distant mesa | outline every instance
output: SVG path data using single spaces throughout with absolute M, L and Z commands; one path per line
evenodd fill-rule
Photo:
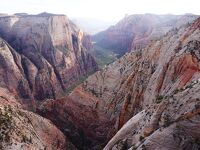
M 43 12 L 38 14 L 33 15 L 35 14 L 21 13 L 16 13 L 13 15 L 18 16 L 22 16 L 20 17 L 29 16 L 38 16 L 42 17 L 55 16 L 64 16 L 64 14 L 55 14 L 46 12 Z M 2 16 L 8 16 L 8 14 L 2 14 Z M 0 15 L 1 17 L 1 13 Z
M 9 14 L 4 13 L 0 13 L 0 16 L 7 16 Z
M 38 16 L 45 16 L 43 17 L 48 16 L 60 16 L 58 15 L 62 16 L 65 14 L 56 14 L 45 12 L 41 12 L 43 13 L 38 14 Z
M 29 14 L 27 13 L 16 13 L 13 15 L 20 16 L 25 16 Z

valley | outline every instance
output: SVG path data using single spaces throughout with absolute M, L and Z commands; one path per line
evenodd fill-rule
M 89 35 L 77 27 L 67 16 L 59 14 L 41 13 L 37 15 L 19 14 L 12 15 L 0 14 L 0 149 L 23 150 L 103 150 L 129 150 L 133 149 L 142 150 L 167 149 L 171 150 L 184 149 L 200 149 L 200 134 L 199 130 L 200 124 L 200 25 L 200 19 L 198 15 L 189 14 L 183 15 L 157 15 L 151 14 L 127 15 L 115 25 L 94 35 Z

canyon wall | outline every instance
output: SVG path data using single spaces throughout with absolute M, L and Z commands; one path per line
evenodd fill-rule
M 6 63 L 12 63 L 14 74 L 10 74 L 9 70 L 5 70 L 6 73 L 5 78 L 9 78 L 11 75 L 18 79 L 14 81 L 8 81 L 1 77 L 2 85 L 12 90 L 18 92 L 18 95 L 24 99 L 34 99 L 41 100 L 51 98 L 57 98 L 64 95 L 84 77 L 98 69 L 96 62 L 90 54 L 88 48 L 90 48 L 91 42 L 89 37 L 79 29 L 64 15 L 56 15 L 44 13 L 38 15 L 0 16 L 0 35 L 9 45 L 7 49 L 10 58 L 8 59 L 2 56 Z M 12 60 L 12 62 L 8 61 Z
M 58 101 L 46 101 L 39 111 L 44 116 L 57 123 L 61 120 L 65 123 L 73 123 L 74 127 L 82 130 L 82 135 L 90 139 L 91 144 L 85 143 L 87 148 L 91 149 L 98 145 L 101 149 L 110 138 L 111 140 L 107 145 L 104 149 L 122 149 L 135 148 L 142 149 L 142 147 L 147 147 L 150 149 L 159 149 L 163 147 L 167 149 L 172 149 L 192 147 L 198 147 L 199 132 L 194 132 L 198 127 L 199 119 L 198 115 L 199 111 L 199 93 L 198 95 L 200 73 L 199 62 L 200 40 L 199 42 L 200 28 L 200 21 L 198 18 L 194 23 L 184 25 L 177 29 L 173 29 L 169 31 L 161 38 L 156 41 L 153 41 L 143 49 L 138 49 L 125 55 L 102 70 L 88 77 L 84 83 L 74 89 L 70 95 Z M 58 119 L 53 119 L 52 114 L 61 114 Z M 104 139 L 96 144 L 95 140 L 99 138 Z M 69 128 L 64 125 L 60 125 L 63 130 Z M 58 112 L 52 107 L 59 105 Z M 180 126 L 180 130 L 176 131 L 176 126 Z M 73 130 L 67 130 L 68 134 L 73 132 Z M 167 138 L 167 142 L 164 144 L 164 138 Z M 111 138 L 117 131 L 117 134 L 111 139 Z M 190 137 L 184 137 L 189 133 Z M 72 136 L 72 142 L 77 143 L 75 142 Z M 184 143 L 180 145 L 179 141 Z M 71 117 L 63 117 L 68 115 Z M 172 136 L 177 139 L 171 138 Z M 194 129 L 188 129 L 194 127 Z
M 122 56 L 123 55 L 127 52 L 136 49 L 140 48 L 144 48 L 151 40 L 156 40 L 162 36 L 167 32 L 173 28 L 176 28 L 181 26 L 181 25 L 189 23 L 198 18 L 198 17 L 199 16 L 186 14 L 187 15 L 164 15 L 144 14 L 138 14 L 134 15 L 129 15 L 125 16 L 122 20 L 117 23 L 116 25 L 112 26 L 106 30 L 96 34 L 91 38 L 96 42 L 95 44 L 101 47 L 112 51 L 118 55 L 118 57 Z

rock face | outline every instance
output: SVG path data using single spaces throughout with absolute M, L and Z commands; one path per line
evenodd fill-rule
M 6 50 L 1 52 L 1 64 L 4 71 L 2 74 L 3 78 L 1 78 L 1 86 L 6 86 L 19 94 L 23 99 L 35 99 L 42 100 L 48 98 L 57 98 L 61 96 L 77 83 L 80 79 L 94 71 L 97 70 L 98 66 L 93 58 L 88 52 L 88 48 L 90 48 L 90 38 L 79 29 L 64 15 L 57 15 L 42 13 L 43 14 L 35 15 L 0 16 L 0 36 L 8 42 L 11 46 L 8 45 L 5 41 L 1 40 L 1 48 L 6 47 Z M 11 64 L 12 69 L 4 66 L 10 66 Z M 11 78 L 10 82 L 5 78 Z M 7 75 L 3 75 L 5 71 Z
M 52 150 L 59 149 L 57 150 L 72 149 L 76 149 L 66 138 L 63 133 L 48 120 L 44 118 L 29 111 L 24 110 L 22 104 L 21 106 L 22 101 L 19 97 L 18 93 L 22 93 L 24 97 L 32 92 L 27 88 L 29 83 L 25 80 L 25 77 L 21 63 L 21 56 L 3 40 L 0 39 L 0 74 L 1 84 L 0 91 L 0 149 L 23 150 L 30 150 L 41 149 Z M 30 70 L 33 68 L 29 68 Z
M 119 114 L 119 118 L 116 123 L 119 130 L 115 136 L 109 142 L 104 149 L 140 149 L 199 149 L 199 138 L 200 134 L 196 131 L 199 126 L 199 110 L 198 106 L 200 102 L 199 99 L 200 96 L 198 91 L 200 87 L 199 76 L 200 78 L 199 53 L 200 47 L 199 43 L 200 29 L 200 19 L 198 19 L 190 26 L 184 26 L 177 30 L 172 30 L 165 35 L 164 37 L 148 46 L 140 52 L 139 50 L 127 55 L 132 55 L 137 58 L 133 66 L 133 70 L 118 93 L 124 97 Z M 120 101 L 116 102 L 119 106 Z
M 199 115 L 199 110 L 200 68 L 199 64 L 200 60 L 200 18 L 194 22 L 183 26 L 178 29 L 172 29 L 164 36 L 156 41 L 153 41 L 143 49 L 138 49 L 125 55 L 117 61 L 102 70 L 97 72 L 88 78 L 84 83 L 79 86 L 66 98 L 56 101 L 45 104 L 49 107 L 40 108 L 40 112 L 48 110 L 43 115 L 49 117 L 53 122 L 57 122 L 56 118 L 51 116 L 55 110 L 55 106 L 59 105 L 60 114 L 58 120 L 62 120 L 64 124 L 72 121 L 76 127 L 82 130 L 84 136 L 91 137 L 100 133 L 104 140 L 97 143 L 103 145 L 112 137 L 113 133 L 118 132 L 108 143 L 104 149 L 145 149 L 186 149 L 190 148 L 195 149 L 199 149 L 199 142 L 200 134 L 198 129 L 200 120 Z M 68 127 L 64 125 L 61 128 L 71 132 Z M 71 113 L 70 117 L 65 117 Z M 79 121 L 75 120 L 79 117 Z M 84 116 L 81 114 L 88 114 Z
M 113 122 L 108 119 L 101 111 L 97 111 L 93 106 L 92 108 L 94 101 L 88 94 L 87 99 L 85 96 L 83 100 L 83 102 L 82 99 L 75 98 L 77 99 L 72 99 L 67 97 L 62 99 L 52 100 L 48 100 L 43 103 L 37 110 L 38 113 L 42 116 L 49 119 L 64 133 L 77 148 L 81 150 L 90 149 L 102 149 L 103 147 L 106 143 L 111 137 L 107 138 L 107 134 L 113 135 L 113 133 L 111 133 L 110 128 L 113 124 Z M 75 92 L 78 92 L 77 88 Z M 84 95 L 79 95 L 82 96 Z
M 22 109 L 22 106 L 19 104 L 17 99 L 15 99 L 14 95 L 4 88 L 0 88 L 0 149 L 19 150 L 33 150 L 40 149 L 53 150 L 76 149 L 65 137 L 61 131 L 59 130 L 48 120 L 31 112 Z
M 93 36 L 93 40 L 97 43 L 95 44 L 99 46 L 106 49 L 111 50 L 120 56 L 124 54 L 128 51 L 133 50 L 139 48 L 143 48 L 152 40 L 154 40 L 162 36 L 167 32 L 173 28 L 179 27 L 184 24 L 189 23 L 197 18 L 199 16 L 191 15 L 184 15 L 180 16 L 172 15 L 159 15 L 147 14 L 143 14 L 141 15 L 131 15 L 127 16 L 115 25 L 111 27 L 106 30 L 99 33 Z

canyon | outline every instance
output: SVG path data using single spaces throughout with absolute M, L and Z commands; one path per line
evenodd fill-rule
M 113 52 L 119 57 L 123 56 L 125 53 L 138 48 L 144 48 L 150 41 L 159 39 L 159 38 L 165 34 L 170 30 L 173 28 L 178 28 L 184 24 L 185 24 L 189 23 L 198 18 L 198 16 L 196 15 L 191 14 L 179 15 L 172 15 L 168 14 L 164 15 L 146 14 L 136 14 L 132 15 L 127 15 L 121 20 L 116 24 L 110 27 L 106 30 L 98 33 L 92 36 L 93 41 L 97 43 L 95 44 L 109 51 Z
M 195 15 L 185 15 L 181 16 L 165 15 L 161 16 L 152 14 L 127 16 L 115 26 L 94 36 L 101 38 L 96 44 L 107 46 L 122 57 L 100 70 L 92 53 L 93 45 L 89 35 L 83 32 L 64 15 L 58 15 L 42 13 L 37 15 L 19 14 L 10 16 L 6 15 L 0 16 L 0 124 L 0 149 L 29 149 L 62 150 L 66 149 L 73 150 L 79 149 L 84 150 L 91 149 L 96 150 L 105 149 L 103 150 L 154 149 L 200 149 L 200 134 L 199 130 L 200 124 L 200 97 L 199 93 L 200 87 L 200 19 Z M 78 85 L 83 79 L 84 81 Z

